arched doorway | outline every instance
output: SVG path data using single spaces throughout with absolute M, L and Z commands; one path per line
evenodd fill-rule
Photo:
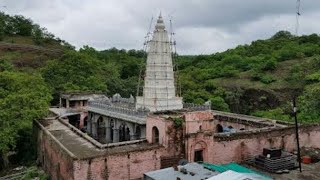
M 157 127 L 155 125 L 152 129 L 152 143 L 159 143 L 159 131 Z
M 88 117 L 86 116 L 83 121 L 83 128 L 82 126 L 81 131 L 85 133 L 86 132 L 87 132 L 88 121 Z
M 103 120 L 102 116 L 100 116 L 97 121 L 98 139 L 99 142 L 103 142 L 105 139 L 106 133 L 105 124 Z
M 110 138 L 111 142 L 113 142 L 114 136 L 113 132 L 114 130 L 114 121 L 112 118 L 109 123 L 111 124 L 109 124 L 110 126 Z
M 194 147 L 194 162 L 201 162 L 205 161 L 206 151 L 206 144 L 203 142 L 198 142 Z
M 84 128 L 86 128 L 88 123 L 88 119 L 87 115 L 84 119 Z
M 223 128 L 222 125 L 218 124 L 217 124 L 216 128 L 216 132 L 219 133 L 223 132 Z
M 137 125 L 135 133 L 136 139 L 140 139 L 141 135 L 141 130 L 140 126 Z
M 124 123 L 122 123 L 119 128 L 119 140 L 120 142 L 125 141 L 129 141 L 130 139 L 130 130 L 128 126 Z

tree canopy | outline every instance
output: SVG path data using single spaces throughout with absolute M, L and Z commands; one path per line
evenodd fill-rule
M 0 154 L 4 157 L 9 150 L 15 150 L 16 143 L 19 138 L 19 131 L 26 129 L 31 132 L 32 124 L 32 120 L 43 118 L 47 114 L 49 105 L 51 98 L 51 93 L 45 83 L 41 76 L 37 75 L 31 75 L 24 73 L 16 72 L 2 71 L 0 74 L 0 129 L 1 127 L 0 136 Z

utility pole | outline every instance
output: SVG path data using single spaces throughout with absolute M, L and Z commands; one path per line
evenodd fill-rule
M 301 167 L 301 157 L 300 152 L 299 135 L 298 123 L 297 116 L 296 98 L 296 97 L 294 94 L 293 101 L 293 114 L 295 122 L 295 130 L 297 145 L 297 158 L 299 165 L 299 171 L 302 172 Z M 297 0 L 296 3 L 296 22 L 295 33 L 298 38 L 299 28 L 299 18 L 301 14 L 300 11 L 300 0 Z
M 299 165 L 299 171 L 302 172 L 301 167 L 301 158 L 300 151 L 299 136 L 298 122 L 297 117 L 297 110 L 296 103 L 296 99 L 294 96 L 293 101 L 293 113 L 295 121 L 295 130 L 297 145 L 297 158 Z
M 299 18 L 301 14 L 300 11 L 300 0 L 297 0 L 296 5 L 296 23 L 295 32 L 296 36 L 298 36 L 299 30 L 299 26 L 300 26 L 299 22 Z

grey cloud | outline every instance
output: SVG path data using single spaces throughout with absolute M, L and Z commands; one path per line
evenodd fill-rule
M 141 0 L 137 1 L 129 0 L 80 0 L 76 1 L 72 0 L 0 0 L 0 5 L 5 5 L 9 8 L 5 11 L 11 14 L 21 14 L 31 18 L 37 23 L 45 27 L 56 35 L 79 47 L 85 45 L 89 45 L 99 49 L 104 49 L 113 47 L 129 49 L 130 48 L 141 49 L 144 39 L 144 37 L 147 32 L 151 16 L 156 18 L 161 10 L 169 30 L 169 17 L 172 17 L 174 30 L 176 34 L 178 53 L 183 54 L 188 54 L 211 53 L 228 49 L 244 43 L 248 43 L 253 40 L 269 37 L 279 30 L 288 30 L 294 33 L 295 19 L 295 0 L 177 0 Z M 317 22 L 320 16 L 320 1 L 314 0 L 305 0 L 301 2 L 301 13 L 302 11 L 300 33 L 319 33 L 320 27 Z

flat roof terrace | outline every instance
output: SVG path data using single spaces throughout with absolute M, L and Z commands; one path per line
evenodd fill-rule
M 62 120 L 54 118 L 49 118 L 38 121 L 35 121 L 40 128 L 44 131 L 65 150 L 68 154 L 74 158 L 80 159 L 84 159 L 97 157 L 118 154 L 130 152 L 135 151 L 139 151 L 157 148 L 160 145 L 154 144 L 150 144 L 143 140 L 122 142 L 120 143 L 112 143 L 105 145 L 101 144 L 86 134 L 83 133 L 75 128 L 73 128 Z
M 291 124 L 286 122 L 282 122 L 282 121 L 265 118 L 258 117 L 240 114 L 230 113 L 226 112 L 218 111 L 213 110 L 212 112 L 214 113 L 214 119 L 220 120 L 221 121 L 225 121 L 242 124 L 249 125 L 256 128 L 275 127 L 286 127 Z

